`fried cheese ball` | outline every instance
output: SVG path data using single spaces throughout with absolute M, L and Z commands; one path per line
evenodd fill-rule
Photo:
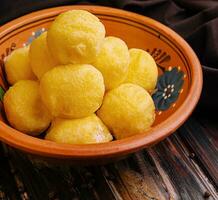
M 3 101 L 4 105 L 5 112 L 8 120 L 12 127 L 16 128 L 18 130 L 30 135 L 38 135 L 48 128 L 51 120 L 51 116 L 46 108 L 43 104 L 40 98 L 39 91 L 39 86 L 38 82 L 30 80 L 21 80 L 16 83 L 5 93 Z
M 40 84 L 40 91 L 42 99 L 44 103 L 50 111 L 54 117 L 67 118 L 80 118 L 88 116 L 93 113 L 101 106 L 105 90 L 103 78 L 102 74 L 98 70 L 92 66 L 87 64 L 74 64 L 76 65 L 68 64 L 70 65 L 61 66 L 54 68 L 43 75 Z
M 49 29 L 47 38 L 48 44 L 49 49 L 54 57 L 56 57 L 58 61 L 62 64 L 66 64 L 73 63 L 71 64 L 86 63 L 91 63 L 95 58 L 99 51 L 105 36 L 105 28 L 104 26 L 97 17 L 87 11 L 81 10 L 72 10 L 61 14 L 57 17 L 51 25 Z
M 35 80 L 36 78 L 31 69 L 29 59 L 29 47 L 24 47 L 14 50 L 7 58 L 6 56 L 5 65 L 5 69 L 7 77 L 7 79 L 10 85 L 12 85 L 16 83 L 17 81 L 22 80 Z
M 112 136 L 105 125 L 102 122 L 95 114 L 93 114 L 89 116 L 84 118 L 76 119 L 66 119 L 56 118 L 54 119 L 50 128 L 47 132 L 45 139 L 53 141 L 58 143 L 79 144 L 100 143 L 108 142 L 112 140 Z
M 154 59 L 153 58 L 149 53 L 141 49 L 139 49 L 133 48 L 129 50 L 130 56 L 130 62 L 129 67 L 128 74 L 125 81 L 127 83 L 133 83 L 138 85 L 142 87 L 151 93 L 153 89 L 154 91 L 157 81 L 158 75 L 158 71 L 157 66 Z
M 108 36 L 110 37 L 106 37 L 104 41 L 101 49 L 100 52 L 93 63 L 94 66 L 103 74 L 106 90 L 109 90 L 114 88 L 118 86 L 123 82 L 127 75 L 129 63 L 130 58 L 129 57 L 128 47 L 124 41 L 116 37 Z
M 30 55 L 30 63 L 32 70 L 39 80 L 40 78 L 41 80 L 42 75 L 57 65 L 57 61 L 52 57 L 48 49 L 47 44 L 47 32 L 45 32 L 42 34 L 31 43 L 30 48 L 29 57 Z
M 122 84 L 118 87 L 108 92 L 105 96 L 101 107 L 98 111 L 97 114 L 104 123 L 109 129 L 115 137 L 116 139 L 120 139 L 128 137 L 137 134 L 143 133 L 150 128 L 153 123 L 155 119 L 155 108 L 154 103 L 151 97 L 147 91 L 143 88 L 139 86 L 134 84 L 130 84 L 126 83 L 127 84 Z

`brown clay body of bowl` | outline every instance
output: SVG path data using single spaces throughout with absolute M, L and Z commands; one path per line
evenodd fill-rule
M 77 145 L 59 144 L 26 135 L 10 127 L 6 122 L 4 115 L 2 102 L 1 101 L 0 130 L 0 140 L 7 144 L 28 154 L 33 158 L 58 162 L 77 163 L 81 164 L 100 163 L 106 163 L 124 157 L 129 154 L 152 145 L 162 140 L 176 130 L 187 118 L 193 110 L 200 96 L 202 85 L 202 73 L 200 64 L 195 54 L 188 44 L 178 35 L 173 31 L 165 26 L 151 19 L 133 13 L 111 8 L 94 6 L 64 6 L 35 12 L 22 17 L 8 23 L 0 28 L 0 61 L 1 67 L 0 88 L 1 96 L 8 86 L 5 80 L 4 67 L 4 57 L 11 53 L 15 49 L 26 45 L 32 41 L 35 37 L 48 28 L 51 23 L 58 14 L 71 9 L 84 9 L 96 15 L 105 25 L 107 35 L 115 36 L 119 37 L 125 41 L 129 48 L 140 48 L 148 51 L 154 57 L 159 68 L 159 78 L 156 91 L 153 95 L 157 111 L 155 123 L 148 132 L 124 139 L 101 144 Z

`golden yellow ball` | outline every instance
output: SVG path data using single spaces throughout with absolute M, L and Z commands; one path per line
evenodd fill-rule
M 4 105 L 5 112 L 8 120 L 11 125 L 18 130 L 31 135 L 38 135 L 48 128 L 51 120 L 51 116 L 46 108 L 43 104 L 40 98 L 39 91 L 39 86 L 38 82 L 30 80 L 21 80 L 16 83 L 5 93 L 3 101 Z
M 53 141 L 58 143 L 79 144 L 100 143 L 108 142 L 112 140 L 112 136 L 105 125 L 102 122 L 95 114 L 93 114 L 89 116 L 84 118 L 76 119 L 66 119 L 56 118 L 54 119 L 50 128 L 47 132 L 45 139 Z
M 155 108 L 154 103 L 151 97 L 147 91 L 143 88 L 139 86 L 134 84 L 127 83 L 122 85 L 110 91 L 105 95 L 102 106 L 98 111 L 97 114 L 101 119 L 104 123 L 114 135 L 116 139 L 120 139 L 131 136 L 136 134 L 143 133 L 148 130 L 153 123 L 155 119 Z
M 146 89 L 147 91 L 152 92 L 153 89 L 154 91 L 157 81 L 158 75 L 158 71 L 157 66 L 154 59 L 153 58 L 149 53 L 141 49 L 138 49 L 134 48 L 129 50 L 130 56 L 130 61 L 128 73 L 127 77 L 125 81 L 127 83 L 133 83 L 138 85 Z
M 68 64 L 70 65 L 56 67 L 44 74 L 41 80 L 40 85 L 40 90 L 43 101 L 52 114 L 53 116 L 63 118 L 79 118 L 88 116 L 95 112 L 100 106 L 102 102 L 105 90 L 103 78 L 101 73 L 97 69 L 90 65 L 86 64 L 74 64 L 76 65 Z
M 47 44 L 47 32 L 45 32 L 42 34 L 31 43 L 30 48 L 29 56 L 30 58 L 30 63 L 32 70 L 39 80 L 47 71 L 48 71 L 57 65 L 57 61 L 51 56 L 51 54 L 48 49 Z
M 50 27 L 48 31 L 48 35 L 47 39 L 49 48 L 53 56 L 55 56 L 61 64 L 66 64 L 73 63 L 71 64 L 86 63 L 91 63 L 95 58 L 100 49 L 102 43 L 105 36 L 105 30 L 104 26 L 97 17 L 87 11 L 81 10 L 72 10 L 61 14 L 56 18 Z
M 12 85 L 16 83 L 17 81 L 22 80 L 35 80 L 36 78 L 31 69 L 29 59 L 29 47 L 25 47 L 14 50 L 7 58 L 6 56 L 5 65 L 5 69 L 7 77 L 8 82 Z
M 109 90 L 114 88 L 118 86 L 123 82 L 127 75 L 130 57 L 129 59 L 129 55 L 128 48 L 124 41 L 116 37 L 108 36 L 110 37 L 106 37 L 104 41 L 101 49 L 100 52 L 93 63 L 94 66 L 103 74 L 106 90 Z

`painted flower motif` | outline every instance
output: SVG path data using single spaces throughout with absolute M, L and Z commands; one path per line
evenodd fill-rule
M 38 37 L 44 32 L 47 30 L 45 28 L 41 28 L 37 30 L 31 33 L 33 34 L 28 38 L 27 42 L 22 45 L 25 46 L 26 46 L 32 43 L 32 41 Z
M 158 79 L 156 91 L 153 93 L 152 97 L 154 101 L 156 109 L 156 110 L 161 111 L 167 110 L 171 105 L 171 104 L 175 102 L 179 96 L 180 92 L 184 82 L 183 78 L 184 76 L 184 72 L 180 71 L 179 71 L 177 67 L 173 67 L 170 71 L 165 71 Z

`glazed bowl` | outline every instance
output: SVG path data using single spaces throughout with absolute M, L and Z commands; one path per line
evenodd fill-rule
M 139 134 L 131 137 L 120 140 L 116 140 L 108 143 L 97 144 L 77 145 L 61 144 L 30 136 L 16 130 L 9 126 L 5 118 L 3 106 L 1 101 L 0 128 L 0 140 L 16 149 L 23 152 L 33 159 L 39 161 L 77 163 L 81 164 L 100 163 L 105 163 L 122 158 L 129 154 L 158 143 L 176 130 L 186 120 L 193 110 L 199 99 L 202 87 L 202 72 L 200 64 L 195 54 L 188 44 L 177 34 L 167 27 L 149 18 L 129 12 L 106 7 L 90 6 L 65 6 L 38 11 L 21 17 L 6 24 L 0 28 L 0 67 L 0 94 L 1 100 L 8 87 L 4 71 L 4 58 L 17 48 L 28 45 L 35 38 L 48 28 L 51 23 L 57 15 L 65 11 L 73 9 L 82 9 L 87 10 L 99 17 L 104 24 L 106 28 L 107 35 L 115 36 L 119 37 L 125 41 L 129 48 L 140 48 L 149 52 L 155 60 L 159 69 L 159 77 L 156 89 L 152 96 L 156 106 L 156 119 L 151 129 L 143 134 Z

